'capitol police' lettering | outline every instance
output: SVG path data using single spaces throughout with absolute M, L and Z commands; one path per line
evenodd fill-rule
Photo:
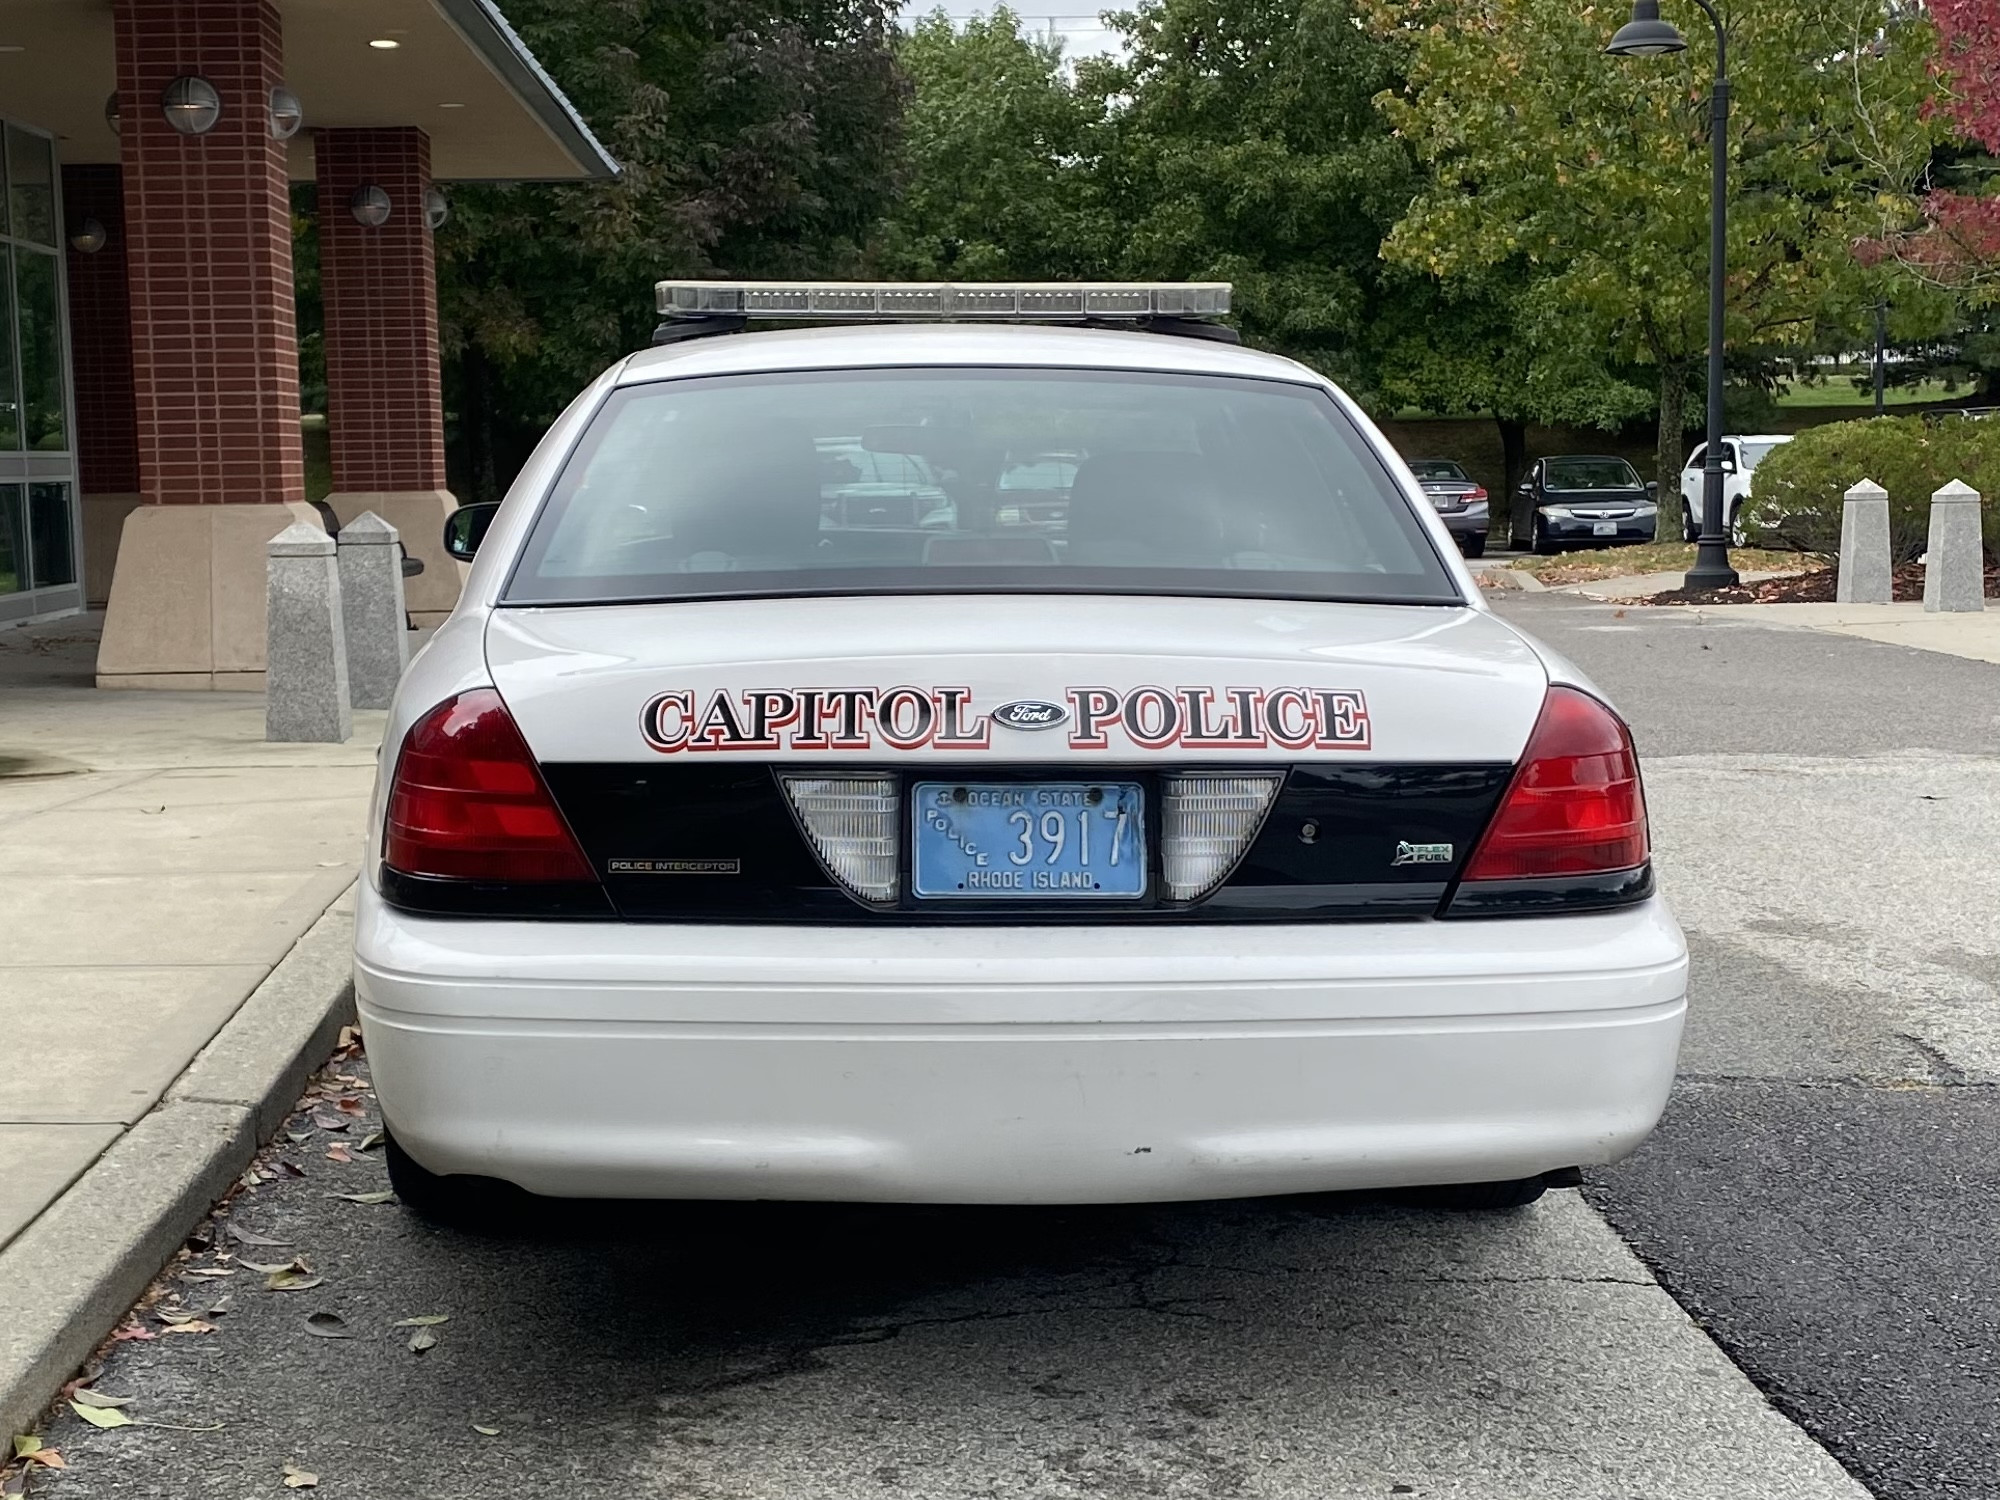
M 656 694 L 641 711 L 645 742 L 661 753 L 788 751 L 867 752 L 878 750 L 978 751 L 991 748 L 996 732 L 1004 736 L 1027 728 L 1000 723 L 975 705 L 968 687 L 763 688 L 707 692 L 681 688 Z M 1127 690 L 1097 686 L 1069 687 L 1067 747 L 1074 750 L 1159 750 L 1370 749 L 1371 727 L 1364 696 L 1356 690 L 1295 687 L 1225 688 L 1144 685 Z

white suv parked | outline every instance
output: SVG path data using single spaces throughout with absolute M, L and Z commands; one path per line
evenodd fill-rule
M 1790 434 L 1724 436 L 1724 500 L 1731 545 L 1742 546 L 1749 541 L 1742 519 L 1743 503 L 1749 498 L 1752 474 L 1764 458 L 1777 447 L 1792 441 Z M 1683 538 L 1691 543 L 1699 538 L 1703 495 L 1703 476 L 1707 444 L 1696 445 L 1680 473 L 1680 490 L 1683 502 Z

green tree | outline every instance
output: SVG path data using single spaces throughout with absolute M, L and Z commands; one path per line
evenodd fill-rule
M 654 323 L 652 285 L 660 278 L 711 275 L 839 274 L 857 265 L 863 240 L 888 200 L 904 87 L 895 62 L 891 0 L 508 0 L 508 16 L 624 168 L 613 184 L 460 188 L 438 243 L 440 313 L 448 411 L 455 415 L 455 482 L 473 495 L 496 496 L 544 429 L 584 382 L 617 356 L 645 343 Z
M 879 229 L 872 259 L 883 275 L 919 279 L 1063 279 L 1103 275 L 1111 237 L 1098 188 L 1096 156 L 1102 107 L 1079 93 L 1065 72 L 1060 43 L 1023 33 L 1018 17 L 1004 6 L 956 27 L 941 9 L 920 20 L 898 54 L 912 89 L 904 117 L 899 199 Z
M 1231 280 L 1241 327 L 1248 341 L 1303 359 L 1366 391 L 1368 333 L 1380 303 L 1380 239 L 1408 202 L 1415 183 L 1409 153 L 1392 137 L 1371 99 L 1395 81 L 1396 51 L 1362 30 L 1352 0 L 1150 0 L 1112 19 L 1129 40 L 1125 58 L 1078 62 L 1078 87 L 1100 102 L 1107 122 L 1097 162 L 1100 190 L 1118 228 L 1118 266 L 1126 276 Z
M 1380 103 L 1430 175 L 1384 246 L 1388 257 L 1454 283 L 1518 258 L 1528 269 L 1527 304 L 1542 316 L 1538 340 L 1600 352 L 1607 361 L 1652 366 L 1657 391 L 1659 480 L 1671 495 L 1684 457 L 1690 385 L 1705 356 L 1709 211 L 1708 94 L 1715 54 L 1710 28 L 1686 6 L 1690 51 L 1678 57 L 1631 61 L 1601 55 L 1624 7 L 1536 0 L 1375 0 L 1375 32 L 1409 47 L 1407 83 Z M 1727 8 L 1734 102 L 1729 143 L 1731 180 L 1727 339 L 1735 364 L 1756 368 L 1770 351 L 1807 345 L 1826 326 L 1860 329 L 1879 288 L 1851 247 L 1910 214 L 1910 191 L 1938 129 L 1925 115 L 1932 41 L 1928 22 L 1896 0 L 1738 0 Z

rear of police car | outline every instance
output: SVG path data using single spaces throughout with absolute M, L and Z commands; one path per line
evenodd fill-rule
M 405 1201 L 440 1210 L 482 1178 L 549 1195 L 1026 1203 L 1180 1199 L 1387 1186 L 1460 1185 L 1468 1203 L 1514 1204 L 1636 1146 L 1664 1107 L 1684 1012 L 1686 948 L 1653 880 L 1640 776 L 1626 727 L 1585 681 L 1487 610 L 1418 486 L 1357 408 L 1313 371 L 1217 338 L 1227 288 L 778 287 L 662 284 L 665 343 L 610 370 L 554 426 L 486 531 L 459 608 L 407 673 L 390 718 L 357 927 L 356 992 Z M 829 327 L 742 333 L 761 311 Z

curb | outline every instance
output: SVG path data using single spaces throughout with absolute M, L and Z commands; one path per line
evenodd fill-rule
M 0 1254 L 0 1439 L 35 1429 L 44 1410 L 286 1118 L 310 1076 L 335 1047 L 340 1029 L 355 1019 L 351 974 L 353 887 L 305 933 L 154 1106 Z

